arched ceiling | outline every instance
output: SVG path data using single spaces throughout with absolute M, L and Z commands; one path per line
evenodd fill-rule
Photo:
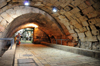
M 23 3 L 26 0 L 1 0 L 0 3 L 0 24 L 3 26 L 7 27 L 7 25 L 11 22 L 17 17 L 23 14 L 30 13 L 30 11 L 37 13 L 43 13 L 41 14 L 49 13 L 47 14 L 51 16 L 50 17 L 49 20 L 52 16 L 53 17 L 53 21 L 55 21 L 57 26 L 58 26 L 61 32 L 66 35 L 69 35 L 70 32 L 71 36 L 73 36 L 76 41 L 77 41 L 77 38 L 81 39 L 81 41 L 96 41 L 100 40 L 100 33 L 99 35 L 100 29 L 100 1 L 98 0 L 29 0 L 30 2 L 30 3 L 29 7 L 26 7 L 25 7 Z M 54 6 L 58 8 L 58 12 L 57 13 L 53 13 L 52 11 L 52 7 L 54 7 Z M 31 9 L 30 7 L 37 7 L 35 8 L 37 9 L 33 8 L 33 10 L 29 10 Z M 40 9 L 42 10 L 38 10 L 38 8 Z M 14 16 L 11 16 L 12 15 Z

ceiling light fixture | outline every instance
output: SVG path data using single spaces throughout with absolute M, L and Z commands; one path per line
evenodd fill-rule
M 52 11 L 55 12 L 57 12 L 57 8 L 55 7 L 53 7 Z
M 29 1 L 25 1 L 24 4 L 24 5 L 28 6 L 29 5 Z

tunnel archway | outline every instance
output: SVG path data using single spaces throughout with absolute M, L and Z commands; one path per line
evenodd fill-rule
M 81 48 L 85 48 L 86 50 L 86 48 L 91 49 L 93 48 L 94 50 L 98 50 L 99 47 L 100 49 L 100 21 L 99 23 L 100 19 L 99 20 L 100 16 L 100 11 L 99 13 L 100 7 L 98 7 L 100 2 L 100 1 L 96 0 L 82 0 L 84 1 L 76 0 L 58 0 L 60 1 L 56 0 L 50 0 L 52 1 L 47 0 L 39 1 L 40 0 L 34 1 L 30 1 L 31 3 L 29 7 L 21 6 L 23 5 L 22 1 L 14 0 L 10 1 L 10 0 L 6 2 L 5 0 L 4 0 L 5 4 L 1 6 L 0 17 L 1 21 L 0 22 L 2 26 L 2 30 L 0 34 L 1 34 L 0 36 L 3 37 L 5 36 L 6 32 L 3 33 L 4 27 L 6 30 L 9 28 L 5 28 L 11 21 L 12 23 L 12 17 L 13 19 L 20 15 L 32 12 L 33 13 L 40 13 L 50 18 L 51 21 L 56 21 L 56 25 L 57 23 L 62 34 L 55 38 L 63 38 L 61 39 L 68 37 L 73 37 L 75 41 L 79 41 L 80 38 L 81 42 L 80 46 Z M 58 12 L 56 13 L 54 13 L 51 11 L 53 6 L 56 6 L 58 8 Z M 53 17 L 54 19 L 51 18 Z M 6 4 L 7 3 L 9 4 Z M 8 7 L 5 7 L 6 6 Z

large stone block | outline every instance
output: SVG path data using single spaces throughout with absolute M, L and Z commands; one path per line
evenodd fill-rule
M 79 30 L 80 32 L 84 32 L 89 31 L 85 28 L 87 27 L 80 27 Z
M 79 12 L 75 13 L 75 16 L 78 17 L 78 18 L 82 16 L 80 13 L 81 12 Z
M 80 11 L 77 7 L 75 8 L 74 9 L 70 11 L 73 15 L 74 14 Z
M 91 37 L 92 35 L 90 31 L 89 31 L 85 32 L 85 33 L 87 37 Z
M 85 37 L 85 34 L 83 33 L 78 33 L 78 35 L 80 39 Z
M 88 25 L 87 21 L 83 21 L 82 24 L 84 26 L 88 26 Z
M 78 19 L 83 22 L 89 19 L 86 18 L 88 17 L 83 16 L 82 16 Z
M 100 2 L 98 2 L 94 4 L 93 7 L 97 10 L 99 10 L 100 9 L 99 5 L 100 7 Z
M 90 13 L 94 11 L 94 8 L 91 6 L 81 11 L 84 12 L 82 13 L 86 14 Z
M 79 7 L 79 8 L 83 10 L 84 9 L 88 7 L 86 4 L 86 2 L 85 4 L 84 2 L 80 4 Z
M 92 19 L 88 20 L 89 24 L 96 24 L 96 20 L 95 19 Z
M 22 14 L 31 13 L 32 13 L 32 7 L 27 7 L 21 6 L 19 9 L 21 10 Z
M 16 18 L 17 17 L 16 12 L 12 9 L 10 9 L 6 11 L 12 18 Z
M 88 36 L 87 39 L 87 41 L 92 41 L 90 42 L 97 41 L 97 37 L 95 36 Z
M 5 27 L 7 24 L 6 20 L 3 19 L 1 23 L 0 24 Z
M 92 34 L 95 35 L 99 35 L 99 31 L 97 30 L 92 30 Z
M 95 26 L 94 25 L 90 25 L 91 30 L 97 30 Z
M 6 0 L 0 0 L 0 8 L 6 5 L 7 4 Z
M 88 18 L 92 18 L 97 16 L 98 15 L 100 14 L 96 11 L 92 11 L 94 12 L 87 14 Z
M 7 12 L 2 13 L 1 15 L 4 19 L 10 23 L 13 19 Z
M 72 5 L 77 6 L 81 4 L 81 2 L 82 4 L 84 0 L 80 1 L 82 0 L 75 0 L 71 2 Z
M 74 30 L 69 30 L 69 33 L 75 33 Z

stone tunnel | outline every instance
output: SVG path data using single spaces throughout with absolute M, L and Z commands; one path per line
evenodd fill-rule
M 45 43 L 49 44 L 53 43 L 54 44 L 60 44 L 64 46 L 71 47 L 79 48 L 87 50 L 91 50 L 95 51 L 100 52 L 100 2 L 99 0 L 0 0 L 0 38 L 13 38 L 13 35 L 19 30 L 25 28 L 34 28 L 34 40 L 33 42 L 37 44 Z M 0 40 L 0 56 L 1 54 L 1 57 L 4 52 L 1 50 L 4 49 L 6 46 L 7 42 L 4 41 L 6 40 Z M 35 24 L 39 27 L 37 28 L 30 26 L 26 26 L 29 24 Z M 24 3 L 25 1 L 29 1 L 29 5 L 27 6 L 24 5 Z M 53 12 L 52 10 L 55 6 L 57 8 L 57 12 Z M 57 39 L 63 39 L 61 43 L 61 40 L 54 41 Z M 38 39 L 35 39 L 39 37 L 39 41 Z M 100 56 L 100 53 L 99 54 Z

